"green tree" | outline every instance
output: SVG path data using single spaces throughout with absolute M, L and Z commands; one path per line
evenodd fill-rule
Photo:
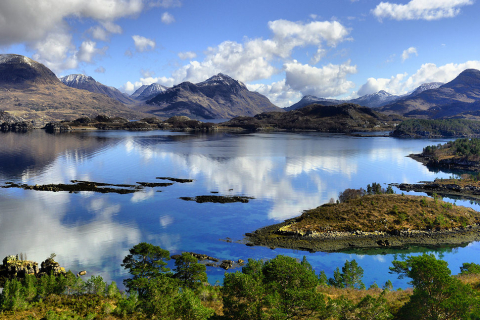
M 194 256 L 187 252 L 183 252 L 182 255 L 175 260 L 176 272 L 174 276 L 175 278 L 179 279 L 183 287 L 194 289 L 198 288 L 203 283 L 208 281 L 206 271 L 206 266 L 197 262 L 199 261 Z
M 441 260 L 437 260 L 433 254 L 424 254 L 420 256 L 410 256 L 404 261 L 392 261 L 393 267 L 390 267 L 391 273 L 397 273 L 400 278 L 408 277 L 412 279 L 410 283 L 414 286 L 414 290 L 409 302 L 404 305 L 399 312 L 399 318 L 404 319 L 468 319 L 470 314 L 479 303 L 478 299 L 474 295 L 471 287 L 463 284 L 457 279 L 452 277 L 447 262 Z
M 203 306 L 199 298 L 195 294 L 192 290 L 187 288 L 182 290 L 181 294 L 177 297 L 174 303 L 176 318 L 180 318 L 183 320 L 202 320 L 207 319 L 214 314 L 214 310 Z
M 318 280 L 313 270 L 304 264 L 298 262 L 295 258 L 280 255 L 266 262 L 262 269 L 264 284 L 268 293 L 266 298 L 271 308 L 269 309 L 270 317 L 277 319 L 292 319 L 290 318 L 306 319 L 325 309 L 325 302 L 323 296 L 316 292 Z
M 135 291 L 138 292 L 141 298 L 145 295 L 149 281 L 159 276 L 163 273 L 170 271 L 170 269 L 166 267 L 167 263 L 166 261 L 170 260 L 169 251 L 163 249 L 157 246 L 143 242 L 136 245 L 128 251 L 131 252 L 124 259 L 122 265 L 134 277 L 124 280 L 124 284 L 129 292 Z
M 250 320 L 251 319 L 261 319 L 262 315 L 262 309 L 265 304 L 264 298 L 265 294 L 265 289 L 262 282 L 261 269 L 258 274 L 254 274 L 251 267 L 248 265 L 252 263 L 253 259 L 249 259 L 249 261 L 242 271 L 244 272 L 225 273 L 224 280 L 224 285 L 222 290 L 223 304 L 223 308 L 224 314 L 227 319 Z
M 175 312 L 175 302 L 179 292 L 179 288 L 178 281 L 164 274 L 161 274 L 148 280 L 144 289 L 145 295 L 139 299 L 140 306 L 144 313 L 151 318 L 154 316 L 159 319 L 176 319 Z
M 462 274 L 480 274 L 480 265 L 475 263 L 463 263 L 462 267 L 460 267 L 461 273 Z
M 329 284 L 339 288 L 347 288 L 364 289 L 365 287 L 361 279 L 363 278 L 364 270 L 358 264 L 355 260 L 350 261 L 346 260 L 341 273 L 338 266 L 334 272 L 334 277 L 329 279 Z

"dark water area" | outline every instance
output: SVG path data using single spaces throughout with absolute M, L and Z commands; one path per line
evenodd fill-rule
M 480 262 L 480 244 L 475 243 L 459 248 L 352 251 L 341 253 L 308 252 L 247 246 L 242 243 L 244 233 L 299 215 L 304 210 L 313 208 L 338 197 L 338 193 L 347 188 L 359 188 L 371 183 L 413 183 L 448 177 L 448 173 L 429 171 L 425 166 L 406 156 L 411 153 L 418 153 L 427 145 L 442 143 L 448 140 L 411 140 L 386 137 L 356 137 L 338 134 L 307 133 L 191 134 L 161 131 L 145 132 L 99 131 L 52 135 L 38 130 L 27 134 L 0 134 L 0 186 L 8 182 L 34 184 L 68 183 L 72 180 L 92 181 L 115 184 L 126 184 L 166 182 L 155 177 L 170 177 L 195 180 L 189 183 L 176 183 L 167 187 L 148 187 L 132 194 L 83 192 L 75 193 L 38 191 L 13 188 L 0 190 L 0 257 L 23 252 L 31 260 L 40 262 L 54 252 L 61 265 L 75 272 L 87 269 L 88 275 L 101 275 L 109 281 L 114 280 L 119 284 L 128 276 L 120 265 L 129 248 L 142 241 L 153 243 L 175 254 L 192 251 L 223 259 L 269 259 L 281 254 L 301 258 L 305 255 L 317 272 L 324 270 L 329 277 L 348 260 L 356 259 L 364 271 L 364 281 L 367 287 L 375 281 L 381 286 L 390 278 L 395 287 L 407 287 L 407 280 L 398 280 L 387 272 L 392 260 L 411 254 L 432 252 L 448 262 L 453 274 L 458 273 L 463 262 Z M 214 191 L 219 195 L 253 197 L 248 203 L 197 203 L 179 198 L 209 195 Z M 222 280 L 225 270 L 208 267 L 207 271 L 211 284 Z M 456 201 L 457 205 L 466 205 L 478 210 L 478 206 L 465 201 Z

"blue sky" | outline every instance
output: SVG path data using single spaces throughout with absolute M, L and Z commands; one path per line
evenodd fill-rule
M 199 82 L 221 72 L 245 83 L 249 89 L 262 93 L 279 106 L 289 106 L 308 94 L 320 97 L 341 98 L 355 97 L 384 90 L 392 94 L 403 94 L 426 82 L 448 82 L 468 67 L 480 69 L 480 44 L 478 32 L 480 28 L 480 10 L 476 0 L 396 0 L 384 2 L 376 0 L 321 0 L 277 1 L 179 0 L 1 0 L 0 5 L 0 53 L 13 53 L 25 55 L 45 64 L 59 76 L 75 73 L 87 74 L 102 83 L 130 93 L 142 85 L 155 82 L 170 86 L 186 81 Z

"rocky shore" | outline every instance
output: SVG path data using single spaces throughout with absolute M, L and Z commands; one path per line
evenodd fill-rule
M 463 246 L 471 242 L 480 240 L 480 224 L 471 225 L 463 227 L 459 227 L 443 230 L 431 229 L 433 230 L 397 230 L 390 232 L 365 232 L 361 231 L 347 232 L 306 232 L 308 233 L 282 231 L 282 227 L 289 225 L 291 222 L 288 220 L 282 223 L 266 227 L 259 229 L 252 233 L 245 234 L 246 246 L 263 246 L 273 248 L 283 248 L 313 252 L 319 251 L 328 252 L 334 252 L 343 251 L 351 249 L 364 249 L 405 248 L 411 246 L 434 247 L 451 246 Z
M 462 199 L 478 201 L 480 200 L 480 186 L 469 184 L 462 184 L 454 182 L 462 180 L 443 180 L 437 179 L 432 182 L 425 182 L 417 184 L 406 184 L 408 183 L 392 184 L 392 186 L 397 186 L 400 190 L 405 191 L 425 192 L 428 196 L 433 196 L 434 193 L 442 197 L 447 197 L 455 199 Z

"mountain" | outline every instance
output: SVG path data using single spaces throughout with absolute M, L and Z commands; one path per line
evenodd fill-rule
M 142 86 L 133 93 L 133 94 L 129 97 L 138 101 L 145 101 L 149 100 L 153 98 L 160 93 L 161 93 L 167 90 L 169 88 L 164 86 L 157 83 L 154 83 L 150 85 L 144 85 Z
M 387 104 L 400 98 L 399 96 L 395 95 L 393 95 L 383 90 L 382 90 L 376 93 L 370 94 L 368 94 L 363 96 L 355 99 L 349 100 L 349 103 L 352 103 L 372 108 L 377 108 Z
M 118 90 L 118 89 L 104 85 L 92 78 L 92 77 L 81 74 L 72 74 L 59 79 L 66 85 L 73 88 L 85 90 L 95 93 L 99 93 L 104 94 L 125 104 L 131 104 L 135 103 L 135 101 Z
M 480 116 L 480 71 L 475 69 L 467 69 L 461 73 L 453 80 L 435 89 L 426 90 L 414 96 L 410 96 L 380 108 L 381 111 L 388 113 L 394 113 L 401 114 L 408 117 L 433 119 L 454 117 L 461 118 L 474 118 Z
M 93 116 L 100 114 L 105 114 L 109 116 L 119 116 L 131 119 L 142 118 L 147 115 L 131 110 L 120 102 L 105 95 L 72 88 L 65 85 L 59 80 L 53 72 L 42 64 L 24 56 L 12 54 L 0 54 L 0 105 L 2 110 L 7 111 L 11 114 L 29 120 L 47 121 L 78 118 L 84 115 Z
M 328 132 L 343 133 L 359 131 L 383 131 L 393 129 L 393 123 L 391 118 L 370 108 L 348 103 L 345 104 L 325 106 L 320 104 L 311 104 L 302 108 L 285 112 L 267 112 L 256 115 L 253 117 L 236 117 L 221 125 L 232 127 L 239 127 L 250 130 L 258 130 L 264 128 L 286 130 L 314 130 L 324 132 Z
M 331 99 L 319 98 L 315 96 L 311 95 L 306 95 L 298 102 L 290 106 L 285 108 L 286 111 L 296 110 L 311 104 L 330 105 L 336 105 L 344 103 L 344 101 L 340 100 Z
M 436 89 L 445 84 L 441 82 L 431 82 L 429 83 L 425 83 L 420 86 L 407 95 L 410 97 L 412 97 L 417 95 L 427 90 Z
M 252 116 L 259 113 L 267 111 L 283 111 L 283 109 L 279 108 L 274 105 L 264 96 L 256 92 L 250 92 L 242 82 L 235 80 L 228 76 L 221 73 L 202 82 L 195 84 L 189 82 L 185 82 L 168 89 L 151 99 L 146 101 L 147 106 L 139 106 L 135 108 L 144 112 L 148 112 L 160 116 L 164 116 L 168 117 L 176 115 L 199 119 L 207 119 L 232 118 L 238 116 Z

